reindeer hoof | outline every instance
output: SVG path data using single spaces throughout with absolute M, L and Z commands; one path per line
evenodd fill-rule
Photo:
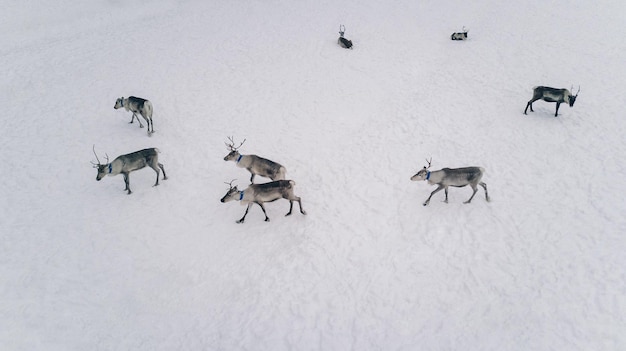
M 268 222 L 271 220 L 268 218 L 266 218 L 265 221 Z
M 286 214 L 285 217 L 288 216 L 289 216 L 293 213 L 291 212 L 290 212 Z
M 244 223 L 244 220 L 237 220 L 236 223 L 240 224 Z

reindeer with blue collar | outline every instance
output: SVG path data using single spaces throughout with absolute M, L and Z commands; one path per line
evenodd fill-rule
M 261 184 L 252 184 L 240 192 L 237 187 L 231 184 L 234 180 L 228 183 L 229 189 L 220 201 L 223 203 L 231 201 L 240 201 L 242 205 L 248 205 L 243 217 L 235 222 L 243 223 L 248 212 L 251 206 L 255 203 L 259 205 L 263 211 L 266 222 L 270 221 L 263 204 L 266 202 L 272 202 L 282 198 L 289 200 L 290 204 L 289 212 L 285 216 L 291 215 L 294 201 L 298 202 L 301 214 L 306 215 L 306 212 L 302 209 L 301 198 L 295 195 L 293 188 L 296 183 L 292 180 L 279 180 Z
M 446 168 L 436 171 L 429 171 L 432 159 L 427 161 L 428 163 L 428 168 L 426 166 L 411 178 L 412 181 L 426 180 L 429 184 L 438 185 L 438 188 L 434 190 L 423 204 L 424 206 L 428 205 L 432 196 L 444 188 L 445 194 L 445 198 L 444 202 L 448 203 L 448 186 L 459 187 L 470 185 L 473 190 L 473 194 L 465 203 L 470 203 L 477 191 L 477 186 L 479 185 L 484 188 L 486 199 L 486 201 L 490 201 L 487 190 L 487 185 L 483 182 L 481 180 L 485 170 L 481 167 Z
M 154 186 L 159 186 L 159 176 L 160 170 L 163 171 L 163 180 L 167 179 L 163 164 L 158 162 L 158 156 L 159 150 L 156 148 L 151 148 L 145 149 L 128 154 L 119 156 L 110 163 L 107 155 L 107 164 L 101 164 L 95 152 L 95 144 L 93 150 L 98 163 L 92 163 L 98 171 L 96 179 L 98 182 L 107 175 L 112 176 L 123 174 L 125 183 L 125 189 L 130 195 L 132 192 L 129 186 L 129 173 L 143 168 L 148 166 L 156 172 L 156 182 Z

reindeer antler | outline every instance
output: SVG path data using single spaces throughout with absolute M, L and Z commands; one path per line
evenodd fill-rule
M 235 141 L 234 143 L 233 137 L 227 137 L 230 142 L 230 144 L 225 143 L 227 147 L 228 148 L 232 151 L 236 151 L 245 143 L 246 139 L 243 140 L 239 145 L 240 146 L 234 147 Z
M 232 183 L 237 179 L 234 179 L 229 182 L 230 183 L 224 182 L 224 183 L 228 185 L 229 185 L 230 189 L 231 189 L 235 188 L 232 186 Z
M 427 169 L 431 167 L 432 156 L 430 159 L 426 159 L 427 163 L 428 163 L 428 167 L 424 166 L 426 167 L 423 167 Z
M 95 144 L 94 144 L 92 149 L 94 154 L 96 158 L 98 163 L 96 164 L 92 162 L 91 162 L 94 166 L 95 167 L 103 164 L 100 163 L 100 162 L 98 157 L 95 151 Z M 108 154 L 105 153 L 107 162 L 105 163 L 108 164 L 109 164 L 109 158 Z
M 92 162 L 91 162 L 94 166 L 101 165 L 101 164 L 97 155 L 95 151 L 95 144 L 93 144 L 93 148 L 92 149 L 94 154 L 96 158 L 98 163 L 96 164 Z

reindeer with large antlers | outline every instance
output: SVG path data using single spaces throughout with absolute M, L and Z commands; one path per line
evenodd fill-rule
M 301 214 L 306 215 L 306 212 L 302 209 L 301 198 L 295 195 L 293 188 L 295 182 L 291 180 L 281 180 L 260 184 L 252 184 L 242 191 L 239 191 L 237 187 L 232 185 L 234 180 L 228 183 L 229 189 L 220 201 L 223 203 L 231 201 L 240 201 L 242 205 L 247 205 L 244 215 L 237 223 L 243 223 L 248 212 L 253 203 L 259 204 L 265 216 L 265 221 L 270 221 L 265 209 L 263 203 L 270 202 L 283 198 L 289 200 L 290 204 L 289 212 L 285 216 L 291 215 L 294 201 L 298 202 Z
M 353 44 L 351 40 L 349 40 L 344 37 L 345 31 L 345 26 L 341 25 L 340 24 L 338 43 L 341 47 L 348 49 L 352 49 L 353 48 Z
M 163 180 L 167 179 L 163 164 L 158 162 L 158 154 L 159 150 L 155 148 L 151 148 L 138 151 L 118 157 L 109 163 L 109 158 L 107 154 L 107 164 L 101 164 L 95 151 L 95 144 L 93 150 L 98 164 L 91 162 L 98 171 L 96 180 L 100 181 L 105 175 L 114 176 L 121 173 L 124 177 L 125 185 L 125 190 L 130 194 L 132 193 L 129 186 L 129 173 L 143 168 L 148 166 L 156 172 L 156 182 L 154 186 L 159 186 L 159 176 L 160 170 L 163 171 Z
M 228 137 L 230 143 L 225 143 L 227 147 L 230 151 L 228 155 L 224 157 L 224 161 L 234 161 L 238 167 L 247 169 L 251 174 L 250 182 L 253 183 L 255 175 L 258 175 L 269 178 L 272 180 L 281 180 L 285 179 L 286 169 L 281 165 L 270 160 L 254 155 L 241 155 L 238 150 L 242 146 L 246 139 L 236 147 L 233 137 Z
M 428 162 L 428 166 L 426 166 L 411 178 L 412 181 L 426 180 L 430 184 L 437 184 L 438 188 L 434 190 L 423 204 L 424 206 L 428 205 L 432 196 L 443 188 L 445 192 L 445 198 L 444 202 L 448 203 L 448 186 L 458 187 L 471 186 L 473 190 L 473 194 L 465 203 L 470 203 L 477 191 L 477 184 L 484 188 L 486 199 L 489 202 L 489 198 L 487 190 L 487 185 L 483 182 L 481 180 L 485 170 L 481 167 L 469 167 L 452 169 L 447 167 L 437 171 L 429 171 L 431 164 L 432 158 L 426 162 Z

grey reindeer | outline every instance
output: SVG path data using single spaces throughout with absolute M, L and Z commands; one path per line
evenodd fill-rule
M 258 175 L 269 178 L 272 180 L 285 180 L 286 170 L 282 165 L 267 159 L 254 155 L 243 155 L 239 153 L 238 149 L 242 146 L 246 139 L 236 147 L 233 137 L 228 137 L 230 143 L 225 143 L 230 152 L 224 158 L 225 161 L 234 161 L 238 167 L 247 169 L 251 174 L 250 182 L 254 184 L 254 179 L 255 175 Z
M 101 164 L 95 151 L 95 144 L 93 150 L 98 163 L 92 163 L 98 171 L 96 179 L 98 182 L 107 175 L 114 176 L 123 173 L 125 185 L 125 190 L 127 190 L 127 194 L 131 194 L 132 192 L 129 186 L 129 174 L 134 171 L 141 169 L 148 166 L 156 172 L 156 182 L 154 186 L 159 186 L 159 174 L 160 170 L 163 171 L 163 180 L 166 180 L 167 178 L 163 164 L 158 162 L 158 156 L 159 150 L 156 148 L 150 148 L 119 156 L 110 163 L 107 155 L 107 164 Z
M 533 94 L 532 98 L 528 102 L 524 112 L 525 115 L 529 107 L 530 107 L 531 112 L 535 112 L 532 107 L 532 103 L 537 100 L 543 100 L 547 102 L 556 102 L 556 106 L 555 117 L 557 117 L 559 108 L 561 103 L 567 103 L 572 108 L 580 91 L 580 86 L 575 96 L 571 94 L 570 90 L 564 89 L 559 89 L 548 87 L 542 86 L 538 86 L 533 88 Z M 573 85 L 572 88 L 573 91 Z
M 451 40 L 467 40 L 468 36 L 468 30 L 464 27 L 463 26 L 462 32 L 456 32 L 451 35 Z
M 340 26 L 339 35 L 340 35 L 338 39 L 338 44 L 342 47 L 348 49 L 352 49 L 353 47 L 352 41 L 347 39 L 344 37 L 345 31 L 345 26 L 341 25 Z
M 131 119 L 129 123 L 133 124 L 135 117 L 139 123 L 140 128 L 143 128 L 143 125 L 140 120 L 136 113 L 138 113 L 145 119 L 148 125 L 147 132 L 149 136 L 154 132 L 152 117 L 153 113 L 153 107 L 150 101 L 145 99 L 132 96 L 126 98 L 122 97 L 117 99 L 113 109 L 125 108 L 126 111 L 130 111 L 133 113 Z
M 266 222 L 270 221 L 263 204 L 266 202 L 272 202 L 282 198 L 289 200 L 290 204 L 289 211 L 285 216 L 291 215 L 294 201 L 298 202 L 301 214 L 306 215 L 306 212 L 303 210 L 300 197 L 294 195 L 294 188 L 295 182 L 291 180 L 281 180 L 260 184 L 252 184 L 242 191 L 238 190 L 237 186 L 231 186 L 234 180 L 227 184 L 230 188 L 220 201 L 224 203 L 231 201 L 240 201 L 242 205 L 248 205 L 242 218 L 236 221 L 238 223 L 243 223 L 248 212 L 251 206 L 255 203 L 259 205 L 263 211 Z
M 431 160 L 427 160 L 428 166 L 426 166 L 411 178 L 412 181 L 417 181 L 426 180 L 429 184 L 438 185 L 438 188 L 434 190 L 423 204 L 424 206 L 428 205 L 432 196 L 439 191 L 443 189 L 445 190 L 445 202 L 448 203 L 448 186 L 458 187 L 471 186 L 473 190 L 473 194 L 465 203 L 470 203 L 477 191 L 477 184 L 484 188 L 486 200 L 490 201 L 488 196 L 487 185 L 483 182 L 481 180 L 485 170 L 481 167 L 473 167 L 457 168 L 453 169 L 449 168 L 444 168 L 437 171 L 428 171 L 431 165 L 432 157 Z

